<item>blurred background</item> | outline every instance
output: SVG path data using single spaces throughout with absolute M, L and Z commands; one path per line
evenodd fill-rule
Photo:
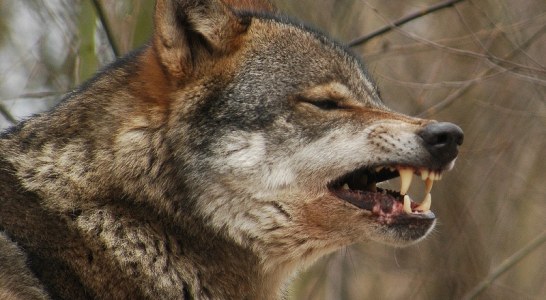
M 402 249 L 371 243 L 354 245 L 323 258 L 314 266 L 298 275 L 288 291 L 288 299 L 546 299 L 546 110 L 546 0 L 474 0 L 470 1 L 418 0 L 297 0 L 273 0 L 279 10 L 288 15 L 303 20 L 344 43 L 353 44 L 352 49 L 362 57 L 379 86 L 385 102 L 394 109 L 411 115 L 453 122 L 465 129 L 465 141 L 455 169 L 433 187 L 433 209 L 438 218 L 438 228 L 428 239 L 414 246 Z M 54 106 L 68 92 L 115 58 L 146 42 L 151 32 L 152 0 L 58 0 L 38 1 L 0 0 L 0 129 L 5 128 L 21 119 Z M 413 198 L 419 199 L 423 186 L 414 183 Z M 386 31 L 374 36 L 369 35 L 382 28 Z

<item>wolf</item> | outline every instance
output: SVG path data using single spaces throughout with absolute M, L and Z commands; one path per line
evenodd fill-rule
M 280 299 L 291 276 L 326 254 L 356 242 L 372 240 L 397 246 L 410 245 L 422 239 L 434 228 L 435 216 L 430 209 L 432 184 L 453 167 L 464 132 L 454 124 L 416 118 L 391 111 L 383 103 L 378 90 L 359 58 L 344 46 L 298 22 L 279 16 L 265 1 L 156 0 L 153 35 L 147 45 L 118 60 L 67 96 L 53 110 L 28 118 L 0 135 L 0 299 Z M 425 198 L 414 202 L 407 192 L 415 175 L 425 181 Z M 400 192 L 377 187 L 381 182 L 400 176 Z

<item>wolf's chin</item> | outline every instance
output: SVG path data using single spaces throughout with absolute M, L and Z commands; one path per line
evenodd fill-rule
M 434 228 L 436 223 L 436 219 L 433 219 L 428 222 L 416 222 L 412 223 L 412 227 L 404 226 L 390 226 L 384 227 L 374 236 L 369 237 L 374 241 L 396 247 L 407 247 L 415 244 L 425 239 Z

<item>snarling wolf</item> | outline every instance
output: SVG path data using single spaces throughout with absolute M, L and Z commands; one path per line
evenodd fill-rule
M 147 45 L 114 63 L 71 94 L 52 110 L 30 118 L 0 134 L 0 298 L 24 299 L 277 299 L 291 275 L 324 255 L 355 242 L 370 240 L 396 245 L 409 245 L 424 238 L 435 224 L 435 215 L 430 211 L 432 183 L 452 168 L 464 135 L 457 125 L 410 117 L 388 110 L 360 60 L 343 46 L 300 24 L 259 10 L 247 0 L 234 7 L 219 0 L 158 0 L 155 8 L 153 36 Z M 426 181 L 425 200 L 415 202 L 406 194 L 414 174 Z M 376 184 L 400 175 L 400 192 L 381 189 Z

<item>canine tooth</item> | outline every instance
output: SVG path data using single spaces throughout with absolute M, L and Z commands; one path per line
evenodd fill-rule
M 397 169 L 394 167 L 389 167 L 389 169 L 392 173 L 393 172 Z
M 381 165 L 380 167 L 376 167 L 375 170 L 376 172 L 380 172 L 383 168 Z
M 431 206 L 431 194 L 429 193 L 427 193 L 425 197 L 419 206 L 416 207 L 416 210 L 424 212 L 429 211 Z
M 411 169 L 399 169 L 400 179 L 401 177 L 401 183 L 400 194 L 405 196 L 411 184 L 413 176 L 413 170 Z
M 349 190 L 350 189 L 347 183 L 345 183 L 342 187 L 343 190 Z
M 442 173 L 437 173 L 437 179 L 435 180 L 441 180 L 442 178 Z
M 433 180 L 429 178 L 427 178 L 425 182 L 426 187 L 425 192 L 427 194 L 429 194 L 430 193 L 433 186 Z
M 422 180 L 425 180 L 429 178 L 429 174 L 428 170 L 423 170 L 425 169 L 421 170 L 421 176 Z
M 410 214 L 412 213 L 411 204 L 411 200 L 409 196 L 410 195 L 405 195 L 404 198 L 403 208 L 406 213 Z

